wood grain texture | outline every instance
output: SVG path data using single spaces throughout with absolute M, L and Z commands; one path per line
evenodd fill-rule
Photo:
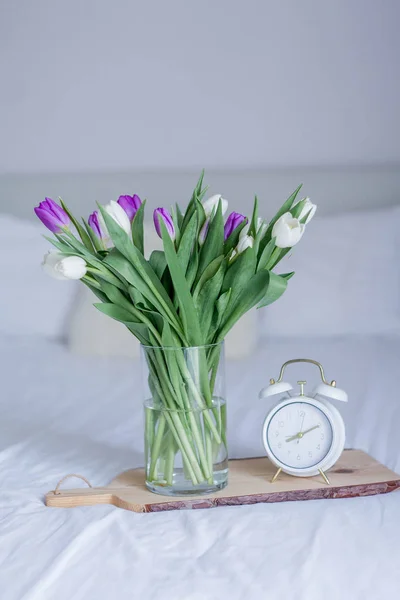
M 102 488 L 96 488 L 61 490 L 56 495 L 53 490 L 47 494 L 45 500 L 47 506 L 66 508 L 99 504 L 111 504 L 124 509 L 136 512 L 155 512 L 186 509 L 196 509 L 238 505 L 319 499 L 359 497 L 387 493 L 400 487 L 400 476 L 379 463 L 362 451 L 356 450 L 345 450 L 337 463 L 329 472 L 330 485 L 326 484 L 321 477 L 305 478 L 296 478 L 282 473 L 276 482 L 271 485 L 270 481 L 276 469 L 266 457 L 229 461 L 229 484 L 225 489 L 209 496 L 173 497 L 156 495 L 147 490 L 144 484 L 144 469 L 137 469 L 126 471 L 117 476 L 110 484 Z

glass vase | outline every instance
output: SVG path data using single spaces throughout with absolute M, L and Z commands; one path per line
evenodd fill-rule
M 226 487 L 228 477 L 228 459 L 226 435 L 226 412 L 224 358 L 224 342 L 218 344 L 195 347 L 161 347 L 141 346 L 143 372 L 145 431 L 145 457 L 146 487 L 153 492 L 169 496 L 212 493 Z

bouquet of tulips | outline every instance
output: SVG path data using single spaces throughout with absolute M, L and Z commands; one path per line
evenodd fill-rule
M 298 200 L 299 186 L 269 223 L 259 217 L 257 197 L 250 217 L 232 211 L 224 221 L 229 203 L 218 194 L 206 199 L 202 172 L 185 211 L 177 205 L 170 211 L 157 207 L 153 215 L 155 229 L 163 242 L 163 250 L 154 250 L 147 260 L 144 254 L 144 204 L 137 195 L 120 197 L 92 213 L 87 220 L 78 221 L 60 198 L 60 205 L 48 198 L 35 209 L 36 214 L 54 235 L 49 241 L 58 249 L 47 254 L 43 262 L 45 271 L 60 279 L 80 279 L 99 298 L 96 308 L 125 325 L 148 350 L 146 355 L 149 371 L 149 385 L 153 398 L 161 410 L 146 417 L 146 436 L 149 458 L 147 480 L 171 483 L 173 458 L 180 451 L 186 476 L 196 485 L 213 480 L 213 457 L 226 445 L 224 407 L 215 403 L 214 388 L 220 353 L 220 344 L 234 324 L 251 308 L 269 305 L 282 295 L 293 273 L 276 274 L 275 267 L 301 238 L 317 207 L 306 198 Z M 187 360 L 185 349 L 198 348 L 195 359 Z M 201 412 L 191 414 L 194 407 Z

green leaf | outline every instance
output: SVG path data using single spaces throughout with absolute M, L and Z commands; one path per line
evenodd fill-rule
M 124 309 L 111 303 L 96 303 L 94 305 L 99 311 L 112 318 L 124 324 L 139 340 L 144 345 L 150 345 L 150 340 L 148 328 L 145 324 L 132 321 L 132 315 Z
M 132 315 L 135 321 L 145 323 L 155 336 L 159 339 L 158 333 L 162 328 L 163 318 L 160 314 L 146 308 L 138 309 L 132 302 L 130 298 L 129 299 L 117 289 L 113 285 L 108 284 L 103 286 L 104 291 L 112 303 L 121 307 L 128 311 Z M 131 293 L 132 288 L 130 288 Z
M 60 203 L 65 212 L 67 213 L 73 224 L 77 230 L 80 237 L 82 241 L 85 246 L 89 251 L 93 252 L 93 245 L 91 239 L 88 234 L 73 215 L 61 198 L 59 198 Z
M 125 280 L 134 287 L 154 306 L 168 319 L 169 311 L 167 311 L 157 295 L 149 285 L 147 280 L 140 275 L 129 261 L 118 250 L 113 249 L 104 260 L 103 263 L 109 266 Z M 168 299 L 170 304 L 172 304 L 169 298 Z
M 292 248 L 286 248 L 284 249 L 276 248 L 272 254 L 272 255 L 266 268 L 271 271 L 291 250 L 292 252 Z
M 175 207 L 177 223 L 180 230 L 182 228 L 183 220 L 184 216 L 177 202 L 175 206 Z
M 222 340 L 235 323 L 249 310 L 259 303 L 266 294 L 270 278 L 270 273 L 264 270 L 253 275 L 234 303 L 230 301 L 220 330 L 218 333 L 218 339 Z
M 231 296 L 231 289 L 228 289 L 227 291 L 220 295 L 216 303 L 213 315 L 212 322 L 209 333 L 208 343 L 213 343 L 214 339 L 214 335 L 220 326 L 222 321 Z
M 266 268 L 270 259 L 275 248 L 275 238 L 272 238 L 265 247 L 259 259 L 257 267 L 257 271 L 262 270 Z
M 249 231 L 249 235 L 252 235 L 255 239 L 257 232 L 258 210 L 258 201 L 257 194 L 255 197 L 253 210 Z
M 193 247 L 197 242 L 198 220 L 197 212 L 194 212 L 183 233 L 181 237 L 177 251 L 177 257 L 183 271 L 185 273 L 191 257 Z
M 197 311 L 201 319 L 201 328 L 204 333 L 204 338 L 207 339 L 209 334 L 209 330 L 211 325 L 215 304 L 219 295 L 223 281 L 226 266 L 225 263 L 221 262 L 219 267 L 215 274 L 209 279 L 203 285 L 196 301 L 195 300 Z
M 201 193 L 203 181 L 204 179 L 205 170 L 203 168 L 202 170 L 195 188 L 196 195 L 199 196 L 200 192 Z
M 146 200 L 144 200 L 137 211 L 132 222 L 131 228 L 132 234 L 132 239 L 133 243 L 143 255 L 144 251 L 144 234 L 143 225 Z
M 177 360 L 177 353 L 182 351 L 180 350 L 171 350 L 167 349 L 175 346 L 174 341 L 169 323 L 164 320 L 161 339 L 161 344 L 165 350 L 161 351 L 162 355 L 161 360 L 164 356 L 168 372 L 167 377 L 172 386 L 172 391 L 174 398 L 181 407 L 184 408 L 184 402 L 181 394 L 182 390 L 181 386 L 182 384 L 182 380 Z
M 188 285 L 188 286 L 191 290 L 197 275 L 199 260 L 199 253 L 196 245 L 193 250 L 193 252 L 191 260 L 189 263 L 186 273 L 186 278 Z
M 88 279 L 86 277 L 81 280 L 93 293 L 99 299 L 103 302 L 108 302 L 108 299 L 106 295 L 100 290 L 95 287 L 89 283 Z
M 223 254 L 212 261 L 206 268 L 200 278 L 193 293 L 193 297 L 195 301 L 205 283 L 215 275 L 219 269 L 221 264 L 224 259 Z
M 307 198 L 303 198 L 303 199 L 290 209 L 291 214 L 294 219 L 298 219 L 301 213 L 301 212 L 305 206 L 307 201 Z M 308 216 L 311 211 L 311 208 L 306 215 L 302 218 L 300 222 L 304 224 Z
M 229 266 L 226 272 L 222 288 L 223 293 L 230 288 L 232 289 L 231 298 L 231 304 L 235 302 L 236 299 L 243 289 L 248 283 L 255 271 L 256 267 L 256 260 L 253 248 L 247 248 L 244 252 L 239 255 Z
M 151 304 L 141 292 L 135 287 L 130 285 L 128 289 L 129 294 L 131 298 L 133 304 L 138 310 L 147 309 L 154 310 L 154 308 Z
M 58 236 L 58 239 L 62 239 L 62 241 L 66 242 L 70 245 L 76 250 L 77 250 L 78 254 L 82 256 L 86 259 L 90 261 L 97 258 L 94 250 L 92 245 L 90 250 L 83 244 L 70 232 L 65 232 L 64 236 Z
M 294 276 L 295 272 L 288 272 L 290 273 L 280 274 L 278 275 L 283 278 L 287 281 L 288 281 Z
M 269 227 L 272 229 L 273 224 L 284 214 L 290 210 L 294 203 L 300 190 L 301 189 L 303 184 L 300 184 L 289 197 L 286 201 L 282 206 L 270 223 Z
M 157 277 L 161 280 L 167 265 L 165 255 L 163 251 L 157 250 L 153 250 L 150 256 L 149 262 Z
M 61 237 L 57 239 L 51 238 L 47 236 L 44 235 L 42 236 L 62 253 L 66 255 L 71 255 L 75 256 L 80 253 L 78 253 L 69 245 L 63 241 Z
M 89 266 L 87 268 L 88 272 L 93 276 L 94 276 L 101 286 L 104 284 L 111 284 L 115 287 L 125 292 L 127 288 L 126 282 L 121 281 L 113 272 L 108 269 L 101 263 L 99 266 L 94 268 Z
M 287 285 L 287 280 L 283 277 L 272 272 L 269 272 L 270 278 L 269 284 L 266 292 L 264 296 L 260 302 L 257 307 L 258 309 L 273 303 L 280 298 L 286 289 Z
M 87 232 L 96 251 L 103 251 L 104 249 L 100 240 L 96 235 L 92 229 L 84 219 L 82 219 L 84 225 Z
M 187 339 L 190 345 L 195 346 L 202 345 L 203 341 L 200 329 L 198 317 L 190 290 L 183 271 L 180 264 L 172 241 L 169 235 L 163 220 L 159 217 L 159 221 L 161 229 L 165 255 L 173 284 L 180 308 L 180 312 L 184 330 Z
M 158 309 L 162 308 L 162 312 L 167 316 L 170 322 L 177 330 L 179 334 L 182 334 L 179 320 L 171 300 L 161 282 L 152 268 L 150 264 L 132 242 L 128 236 L 108 214 L 104 207 L 98 205 L 105 221 L 109 234 L 117 249 L 128 261 L 136 274 L 136 278 L 135 282 L 129 281 L 132 285 L 136 285 L 140 290 Z M 108 261 L 113 252 L 110 252 L 104 262 Z M 124 268 L 127 272 L 127 267 Z M 150 292 L 152 297 L 149 297 Z
M 163 317 L 160 313 L 154 310 L 145 309 L 141 310 L 143 321 L 149 324 L 149 328 L 152 332 L 155 337 L 156 341 L 158 345 L 162 345 L 161 335 L 164 327 L 164 323 L 168 323 L 168 320 Z
M 193 191 L 191 199 L 189 202 L 185 212 L 180 230 L 181 235 L 182 235 L 192 216 L 195 210 L 196 206 L 196 198 L 199 199 L 205 193 L 202 193 L 202 186 L 204 175 L 204 169 L 203 169 L 198 180 L 196 185 Z
M 198 229 L 196 238 L 198 238 L 199 233 L 204 224 L 206 220 L 206 216 L 203 205 L 198 197 L 195 200 L 195 207 L 198 217 Z
M 216 213 L 210 224 L 209 230 L 203 246 L 200 252 L 199 265 L 196 279 L 199 280 L 204 270 L 214 259 L 223 254 L 224 246 L 224 226 L 221 201 L 219 201 Z

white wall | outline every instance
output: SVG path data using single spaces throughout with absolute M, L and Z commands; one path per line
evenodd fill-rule
M 396 0 L 190 0 L 147 1 L 125 0 L 2 0 L 0 20 L 1 113 L 0 118 L 0 173 L 134 169 L 168 167 L 235 167 L 392 162 L 400 161 L 400 140 L 398 122 L 400 88 L 398 75 L 400 2 Z

